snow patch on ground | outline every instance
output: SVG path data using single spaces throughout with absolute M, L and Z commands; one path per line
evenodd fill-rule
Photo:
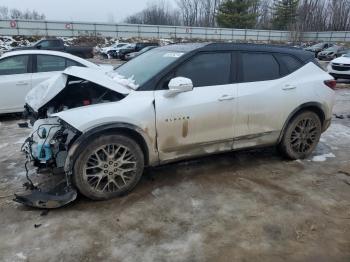
M 315 156 L 312 158 L 312 161 L 317 162 L 322 162 L 326 161 L 327 158 L 334 158 L 336 157 L 333 153 L 330 153 L 326 154 Z
M 7 169 L 13 169 L 16 165 L 18 163 L 12 162 L 7 166 Z
M 157 188 L 155 189 L 150 193 L 155 197 L 159 197 L 161 193 L 161 189 Z
M 10 144 L 7 143 L 3 143 L 5 144 L 0 144 L 0 149 L 5 148 Z
M 16 142 L 14 143 L 17 144 L 23 144 L 24 143 L 26 138 L 22 138 L 20 139 Z
M 22 253 L 24 252 L 18 252 L 20 253 L 16 253 L 16 256 L 20 259 L 25 260 L 28 258 Z

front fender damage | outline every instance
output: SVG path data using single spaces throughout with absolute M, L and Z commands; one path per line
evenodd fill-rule
M 53 209 L 61 207 L 66 205 L 74 201 L 77 197 L 77 190 L 74 188 L 66 184 L 62 184 L 46 192 L 41 191 L 38 187 L 31 190 L 27 193 L 21 194 L 15 194 L 15 198 L 13 200 L 24 205 L 32 207 L 48 209 Z
M 63 121 L 57 118 L 49 118 L 36 121 L 33 127 L 33 131 L 21 147 L 26 156 L 26 164 L 25 162 L 26 175 L 28 182 L 24 184 L 25 189 L 25 193 L 16 193 L 13 201 L 32 207 L 50 209 L 62 207 L 74 201 L 77 196 L 77 191 L 71 183 L 71 175 L 64 171 L 65 161 L 70 145 L 82 134 L 70 126 Z M 51 186 L 44 183 L 34 183 L 29 176 L 30 171 L 27 166 L 30 162 L 36 168 L 35 172 L 38 176 L 44 174 L 51 177 L 47 181 L 60 179 Z

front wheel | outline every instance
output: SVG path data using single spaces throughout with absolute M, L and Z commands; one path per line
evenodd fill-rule
M 286 129 L 283 137 L 280 143 L 279 148 L 288 158 L 293 159 L 303 159 L 309 156 L 313 151 L 316 147 L 319 141 L 321 134 L 322 130 L 321 123 L 319 116 L 315 113 L 311 111 L 304 111 L 293 118 L 289 123 Z
M 143 153 L 140 147 L 135 141 L 128 137 L 123 135 L 106 135 L 98 137 L 90 142 L 76 160 L 74 165 L 73 182 L 82 194 L 91 199 L 96 200 L 101 200 L 108 199 L 122 195 L 132 190 L 136 185 L 140 179 L 144 168 L 144 158 Z

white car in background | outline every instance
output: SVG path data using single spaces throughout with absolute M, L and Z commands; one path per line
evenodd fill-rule
M 350 79 L 350 53 L 349 53 L 333 60 L 328 64 L 327 69 L 328 73 L 334 77 L 336 79 L 340 78 L 343 79 Z
M 108 71 L 113 69 L 113 66 L 100 66 L 76 56 L 63 52 L 39 50 L 23 50 L 4 53 L 0 58 L 0 114 L 9 113 L 16 113 L 24 111 L 25 98 L 27 94 L 33 87 L 59 73 L 63 71 L 68 67 L 72 66 L 76 66 L 92 68 Z
M 114 44 L 108 47 L 101 48 L 100 51 L 101 54 L 104 55 L 108 56 L 108 53 L 111 51 L 117 51 L 121 49 L 122 48 L 123 48 L 129 44 L 127 43 L 118 43 Z

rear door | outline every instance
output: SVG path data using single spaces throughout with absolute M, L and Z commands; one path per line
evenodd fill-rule
M 24 104 L 26 94 L 30 91 L 31 87 L 31 79 L 32 75 L 31 70 L 31 55 L 16 55 L 18 56 L 7 57 L 0 60 L 0 113 L 7 113 L 20 112 L 24 110 Z
M 61 72 L 65 70 L 65 68 L 73 65 L 77 66 L 81 65 L 80 64 L 72 60 L 64 58 L 59 56 L 38 54 L 34 58 L 34 71 L 32 79 L 32 85 L 35 86 L 40 83 Z
M 171 78 L 180 76 L 191 79 L 194 85 L 194 89 L 188 92 L 180 93 L 172 97 L 166 97 L 167 90 L 163 90 L 155 91 L 156 122 L 157 132 L 157 141 L 160 159 L 164 161 L 186 157 L 200 155 L 228 150 L 232 150 L 233 137 L 234 109 L 234 99 L 236 91 L 235 86 L 232 82 L 231 52 L 224 52 L 222 53 L 204 53 L 198 54 L 186 61 L 175 70 L 162 85 L 167 89 L 167 84 Z
M 241 52 L 239 55 L 239 81 L 237 93 L 237 116 L 235 119 L 235 129 L 234 148 L 241 148 L 250 147 L 258 145 L 266 145 L 275 143 L 279 136 L 281 130 L 288 114 L 294 109 L 296 103 L 297 87 L 291 80 L 289 74 L 302 66 L 302 63 L 296 59 L 288 55 L 287 56 L 279 54 L 251 52 Z

